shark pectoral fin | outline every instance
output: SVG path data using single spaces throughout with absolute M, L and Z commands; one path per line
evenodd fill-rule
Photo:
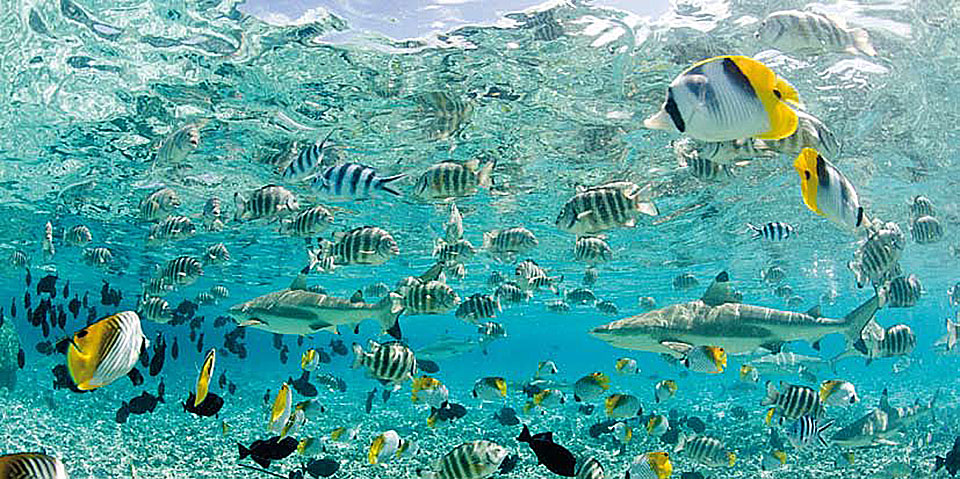
M 266 322 L 258 318 L 251 318 L 246 320 L 245 320 L 238 323 L 238 326 L 243 327 L 261 325 L 267 324 Z
M 818 304 L 809 309 L 806 313 L 807 314 L 815 318 L 819 318 L 822 317 L 821 312 L 820 305 Z
M 685 342 L 675 341 L 669 341 L 665 340 L 660 342 L 660 345 L 665 347 L 681 355 L 685 356 L 688 352 L 694 348 L 694 346 L 690 344 Z
M 878 438 L 874 439 L 874 444 L 877 445 L 898 446 L 899 444 L 897 442 L 882 438 Z
M 814 350 L 819 351 L 821 350 L 821 341 L 819 340 L 816 341 L 811 344 L 811 345 Z
M 361 290 L 357 290 L 350 298 L 349 301 L 352 303 L 362 303 L 364 300 L 363 295 Z
M 592 215 L 594 211 L 590 210 L 586 210 L 578 214 L 576 219 L 579 221 L 584 219 Z
M 761 344 L 761 348 L 765 349 L 773 353 L 777 353 L 781 352 L 782 348 L 783 348 L 784 342 L 780 341 L 771 341 L 766 343 Z
M 360 328 L 359 323 L 355 326 L 354 330 L 354 334 L 359 334 L 360 332 Z

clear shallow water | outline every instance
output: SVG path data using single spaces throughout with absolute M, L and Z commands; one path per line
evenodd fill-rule
M 911 368 L 894 375 L 890 358 L 864 368 L 858 359 L 842 362 L 837 375 L 856 381 L 862 404 L 831 413 L 841 424 L 863 415 L 888 387 L 897 406 L 943 391 L 936 419 L 908 430 L 902 444 L 933 431 L 933 444 L 858 451 L 854 465 L 837 464 L 836 450 L 789 455 L 788 467 L 776 473 L 818 478 L 876 474 L 888 458 L 905 459 L 924 478 L 935 454 L 944 454 L 955 437 L 956 361 L 930 352 L 952 312 L 944 291 L 954 283 L 957 210 L 955 160 L 957 105 L 948 99 L 957 57 L 950 2 L 857 4 L 821 7 L 868 29 L 879 56 L 782 56 L 753 40 L 757 20 L 774 11 L 803 4 L 681 3 L 659 19 L 583 4 L 559 6 L 537 17 L 513 13 L 495 27 L 465 27 L 421 41 L 366 39 L 358 45 L 329 41 L 352 26 L 333 15 L 307 25 L 275 27 L 242 13 L 234 3 L 166 4 L 146 2 L 76 3 L 4 4 L 0 93 L 9 106 L 0 112 L 1 244 L 28 252 L 34 282 L 50 270 L 71 281 L 72 292 L 88 291 L 99 316 L 118 309 L 97 304 L 103 279 L 124 293 L 119 309 L 133 309 L 141 285 L 162 261 L 223 241 L 233 254 L 230 263 L 208 267 L 198 282 L 167 297 L 173 307 L 218 283 L 229 287 L 232 296 L 220 304 L 200 306 L 206 348 L 217 346 L 231 326 L 215 328 L 211 321 L 236 302 L 285 287 L 306 260 L 302 240 L 278 235 L 274 225 L 227 223 L 225 229 L 162 245 L 147 245 L 148 223 L 138 221 L 138 201 L 161 184 L 174 187 L 182 199 L 181 214 L 198 215 L 206 198 L 219 195 L 230 218 L 233 194 L 280 180 L 264 162 L 287 140 L 311 142 L 335 128 L 332 139 L 347 159 L 415 177 L 439 160 L 481 158 L 496 161 L 493 188 L 456 203 L 464 212 L 465 237 L 478 246 L 485 230 L 524 224 L 541 242 L 530 256 L 575 288 L 585 267 L 570 260 L 574 237 L 553 227 L 560 205 L 580 186 L 622 179 L 652 185 L 662 216 L 608 234 L 616 258 L 601 267 L 596 295 L 618 304 L 620 317 L 640 313 L 637 296 L 653 296 L 660 306 L 696 298 L 717 271 L 727 270 L 751 304 L 787 307 L 759 278 L 759 270 L 779 260 L 805 310 L 832 288 L 840 297 L 823 312 L 838 318 L 868 297 L 845 267 L 856 247 L 852 239 L 803 207 L 791 157 L 755 161 L 724 181 L 702 182 L 677 166 L 669 134 L 640 129 L 641 120 L 659 107 L 666 84 L 689 63 L 718 54 L 755 54 L 797 87 L 808 109 L 828 124 L 844 145 L 837 164 L 856 185 L 870 213 L 907 229 L 907 201 L 920 192 L 934 200 L 946 237 L 935 245 L 908 244 L 901 265 L 922 279 L 926 293 L 915 308 L 882 310 L 876 319 L 884 325 L 908 322 L 919 336 Z M 634 392 L 649 412 L 673 409 L 705 419 L 709 432 L 737 446 L 741 464 L 722 475 L 757 478 L 758 457 L 766 442 L 759 391 L 728 393 L 743 358 L 732 358 L 726 375 L 681 377 L 679 397 L 666 409 L 653 405 L 653 376 L 678 378 L 679 371 L 653 354 L 620 351 L 586 335 L 589 330 L 612 319 L 584 306 L 562 315 L 545 310 L 551 294 L 541 293 L 526 305 L 506 310 L 500 318 L 509 335 L 486 348 L 440 361 L 440 377 L 470 413 L 454 426 L 425 427 L 426 412 L 410 406 L 408 386 L 369 415 L 362 412 L 366 393 L 377 386 L 339 357 L 322 368 L 347 380 L 346 394 L 320 393 L 328 415 L 307 425 L 304 435 L 321 436 L 337 426 L 360 424 L 362 434 L 352 446 L 331 446 L 326 454 L 344 462 L 338 477 L 406 477 L 460 441 L 488 438 L 514 449 L 517 428 L 499 426 L 468 393 L 476 377 L 498 374 L 517 385 L 530 377 L 541 359 L 555 360 L 566 383 L 598 369 L 611 374 L 615 391 Z M 296 363 L 303 348 L 327 345 L 331 335 L 319 333 L 300 346 L 289 336 L 290 362 L 281 364 L 269 334 L 252 330 L 246 336 L 249 358 L 222 357 L 217 367 L 239 386 L 220 414 L 233 428 L 225 437 L 217 420 L 193 418 L 178 405 L 192 388 L 203 354 L 188 340 L 189 328 L 144 322 L 145 334 L 179 338 L 181 357 L 163 368 L 168 404 L 119 426 L 113 419 L 120 402 L 157 387 L 155 377 L 136 389 L 125 379 L 87 396 L 51 389 L 51 368 L 64 359 L 35 352 L 42 334 L 23 318 L 23 272 L 9 269 L 0 305 L 15 297 L 20 311 L 14 322 L 27 357 L 15 391 L 2 397 L 0 423 L 12 432 L 0 439 L 0 453 L 43 449 L 63 458 L 72 477 L 129 476 L 132 464 L 139 477 L 250 477 L 236 466 L 236 445 L 265 437 L 261 394 L 300 372 Z M 380 267 L 351 266 L 309 280 L 342 297 L 376 280 L 389 284 L 430 267 L 434 238 L 441 236 L 447 208 L 398 200 L 336 203 L 336 230 L 373 223 L 395 234 L 402 254 Z M 640 433 L 621 455 L 609 436 L 597 441 L 580 430 L 597 421 L 569 405 L 547 414 L 524 416 L 534 431 L 551 430 L 576 454 L 598 455 L 611 477 L 620 477 L 634 455 L 665 447 Z M 401 317 L 405 337 L 415 350 L 444 337 L 473 338 L 476 330 L 450 315 Z M 380 467 L 365 465 L 366 448 L 374 436 L 391 427 L 421 443 L 424 453 Z M 154 165 L 155 150 L 169 131 L 203 120 L 200 145 L 177 170 Z M 96 244 L 111 247 L 119 265 L 112 273 L 82 264 L 79 250 L 60 243 L 62 228 L 89 225 Z M 467 279 L 451 283 L 462 297 L 487 290 L 486 279 L 494 269 L 511 275 L 513 267 L 481 255 L 467 264 Z M 743 224 L 785 220 L 800 228 L 796 240 L 770 248 L 748 238 Z M 421 101 L 431 91 L 470 103 L 472 113 L 452 128 Z M 550 477 L 523 444 L 517 477 Z M 625 354 L 639 359 L 642 375 L 626 378 L 613 375 L 613 360 Z M 47 220 L 55 224 L 57 254 L 47 262 L 39 241 Z M 695 273 L 702 285 L 687 292 L 674 291 L 671 280 L 683 272 Z M 359 337 L 343 331 L 346 343 L 378 336 L 374 325 L 364 323 Z M 674 476 L 703 468 L 677 455 Z M 507 403 L 519 410 L 527 399 L 513 386 Z M 293 456 L 271 469 L 285 474 L 301 461 Z M 729 412 L 736 404 L 748 409 L 748 420 L 732 419 Z M 842 346 L 832 337 L 821 354 L 828 358 Z M 67 324 L 67 333 L 83 327 L 84 314 Z M 304 188 L 292 188 L 306 205 L 312 195 Z M 790 350 L 812 353 L 805 344 Z M 410 192 L 412 178 L 399 185 Z

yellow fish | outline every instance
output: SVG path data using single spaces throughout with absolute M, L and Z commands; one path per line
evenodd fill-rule
M 680 132 L 702 141 L 717 142 L 754 138 L 765 139 L 780 139 L 788 137 L 796 131 L 799 121 L 794 106 L 801 106 L 796 89 L 763 64 L 751 58 L 743 56 L 718 56 L 698 62 L 676 77 L 668 88 L 666 101 L 657 113 L 644 121 L 646 128 Z
M 72 338 L 68 339 L 67 362 L 68 372 L 78 389 L 88 391 L 107 385 L 128 374 L 136 364 L 142 351 L 149 347 L 149 342 L 143 333 L 139 316 L 134 311 L 124 311 L 107 317 L 87 326 L 74 334 Z
M 196 393 L 194 401 L 194 406 L 195 408 L 201 404 L 206 398 L 208 394 L 210 380 L 213 374 L 216 360 L 216 348 L 211 348 L 206 355 L 196 384 Z
M 636 457 L 630 466 L 625 477 L 631 478 L 646 479 L 667 479 L 672 475 L 673 467 L 667 452 L 649 452 Z
M 812 211 L 848 231 L 855 231 L 859 228 L 870 224 L 859 201 L 859 197 L 853 185 L 835 166 L 825 159 L 813 148 L 804 148 L 794 162 L 794 167 L 800 177 L 802 198 L 805 205 Z
M 283 383 L 275 399 L 271 408 L 270 417 L 268 425 L 268 430 L 276 433 L 280 433 L 290 417 L 292 405 L 292 394 L 289 386 L 285 383 Z
M 320 356 L 318 352 L 314 349 L 309 349 L 302 354 L 301 361 L 301 368 L 306 371 L 314 371 L 319 364 Z

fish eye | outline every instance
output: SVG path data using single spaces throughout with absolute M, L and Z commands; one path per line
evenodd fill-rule
M 85 329 L 83 329 L 78 332 L 77 332 L 76 336 L 77 338 L 81 338 L 85 337 L 88 333 L 89 332 Z
M 774 89 L 773 92 L 775 96 L 779 99 L 782 99 L 782 95 L 780 91 L 778 89 Z
M 810 180 L 811 177 L 810 172 L 809 170 L 805 170 L 804 173 L 806 180 Z

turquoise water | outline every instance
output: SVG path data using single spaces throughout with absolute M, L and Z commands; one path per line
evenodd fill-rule
M 649 187 L 660 214 L 605 233 L 614 258 L 600 266 L 594 294 L 617 305 L 616 316 L 582 305 L 560 314 L 546 307 L 561 297 L 545 290 L 497 315 L 508 337 L 436 360 L 451 399 L 469 412 L 456 422 L 427 427 L 428 409 L 411 403 L 409 381 L 384 404 L 380 384 L 351 367 L 352 355 L 334 357 L 314 374 L 331 373 L 346 380 L 346 392 L 319 392 L 327 412 L 303 426 L 296 438 L 326 438 L 334 428 L 360 426 L 352 443 L 328 442 L 322 455 L 340 462 L 336 477 L 413 477 L 459 443 L 487 438 L 520 455 L 520 463 L 504 477 L 554 477 L 517 438 L 520 426 L 503 426 L 491 418 L 502 404 L 482 403 L 469 394 L 477 378 L 502 375 L 508 382 L 507 404 L 533 432 L 549 431 L 578 457 L 596 456 L 610 477 L 622 477 L 635 455 L 672 449 L 631 419 L 635 438 L 623 447 L 609 434 L 593 439 L 584 430 L 605 418 L 602 404 L 589 416 L 572 399 L 572 383 L 595 370 L 611 376 L 610 391 L 636 394 L 645 412 L 699 418 L 740 457 L 733 468 L 710 468 L 673 452 L 673 477 L 697 471 L 708 477 L 933 477 L 933 457 L 948 452 L 958 431 L 956 359 L 933 351 L 945 319 L 955 317 L 946 292 L 956 281 L 955 121 L 960 114 L 951 96 L 956 50 L 952 2 L 813 5 L 869 32 L 877 57 L 844 53 L 782 54 L 754 40 L 758 22 L 771 12 L 805 6 L 789 2 L 680 2 L 656 19 L 579 2 L 504 16 L 493 25 L 464 27 L 422 40 L 394 41 L 369 33 L 344 44 L 332 41 L 352 25 L 331 14 L 304 25 L 274 27 L 226 2 L 61 2 L 3 3 L 0 97 L 7 99 L 0 120 L 0 244 L 5 258 L 18 249 L 29 257 L 30 285 L 21 266 L 6 264 L 0 301 L 26 355 L 13 389 L 0 392 L 0 453 L 42 451 L 62 459 L 71 477 L 259 477 L 238 465 L 237 444 L 267 438 L 264 393 L 301 374 L 299 356 L 310 347 L 330 349 L 331 333 L 283 337 L 290 361 L 282 363 L 270 332 L 246 330 L 247 358 L 224 354 L 223 337 L 237 325 L 213 326 L 236 303 L 287 287 L 308 259 L 303 239 L 278 234 L 276 221 L 234 221 L 234 193 L 282 183 L 306 206 L 328 205 L 336 220 L 322 235 L 376 224 L 394 235 L 401 253 L 380 266 L 348 265 L 307 280 L 343 299 L 375 282 L 393 285 L 434 265 L 433 248 L 449 215 L 448 202 L 424 203 L 409 197 L 420 174 L 443 160 L 495 162 L 492 186 L 455 202 L 463 214 L 464 237 L 479 248 L 485 231 L 524 225 L 540 243 L 517 259 L 533 258 L 553 276 L 563 276 L 560 292 L 581 286 L 586 264 L 573 260 L 574 235 L 558 230 L 553 221 L 577 187 L 626 180 Z M 694 374 L 655 353 L 617 349 L 588 334 L 596 326 L 644 312 L 637 298 L 651 296 L 659 307 L 697 299 L 718 272 L 727 271 L 748 304 L 802 311 L 820 303 L 825 317 L 840 318 L 872 295 L 870 286 L 859 290 L 848 267 L 858 240 L 804 207 L 793 155 L 781 154 L 733 167 L 733 175 L 705 181 L 680 166 L 673 147 L 678 135 L 644 129 L 641 122 L 656 111 L 671 80 L 695 61 L 726 53 L 755 56 L 795 86 L 809 111 L 825 122 L 843 146 L 834 162 L 855 185 L 870 216 L 896 222 L 908 237 L 900 267 L 922 280 L 924 293 L 914 308 L 882 308 L 875 319 L 885 327 L 906 323 L 917 333 L 917 348 L 906 357 L 844 360 L 817 378 L 853 381 L 862 400 L 854 406 L 828 408 L 827 417 L 844 426 L 871 411 L 886 388 L 895 407 L 927 402 L 939 390 L 933 413 L 890 438 L 895 444 L 854 450 L 852 465 L 840 446 L 799 451 L 786 444 L 787 464 L 774 472 L 760 472 L 760 456 L 770 451 L 762 401 L 764 381 L 802 383 L 796 373 L 762 376 L 758 384 L 743 384 L 737 370 L 759 354 L 731 357 L 723 375 Z M 36 343 L 59 340 L 86 326 L 86 319 L 132 309 L 156 266 L 183 254 L 199 257 L 208 246 L 223 242 L 232 259 L 206 267 L 200 279 L 165 296 L 172 309 L 216 285 L 227 286 L 231 297 L 198 307 L 204 341 L 199 351 L 188 326 L 142 321 L 148 340 L 162 333 L 169 345 L 162 373 L 135 387 L 125 377 L 88 395 L 52 388 L 52 370 L 65 356 L 40 354 Z M 329 202 L 306 184 L 284 181 L 270 162 L 293 141 L 306 146 L 332 132 L 326 161 L 364 163 L 385 175 L 408 174 L 396 184 L 406 197 Z M 90 307 L 46 337 L 25 319 L 24 290 L 38 303 L 37 282 L 48 274 L 58 275 L 58 293 L 69 279 L 70 296 L 88 293 Z M 175 189 L 183 204 L 174 213 L 192 218 L 198 232 L 187 240 L 147 242 L 152 223 L 140 219 L 140 200 L 163 185 Z M 404 339 L 415 352 L 442 340 L 477 341 L 477 328 L 448 313 L 400 316 Z M 224 371 L 237 393 L 211 386 L 226 402 L 218 418 L 195 418 L 179 405 L 192 390 L 207 348 L 219 350 L 214 383 Z M 558 364 L 555 380 L 571 401 L 557 408 L 521 414 L 529 399 L 521 390 L 544 359 Z M 496 270 L 512 278 L 515 265 L 481 252 L 465 263 L 467 275 L 447 280 L 461 298 L 492 291 L 487 279 Z M 933 245 L 911 240 L 908 203 L 918 193 L 931 198 L 946 234 Z M 367 465 L 367 450 L 375 437 L 390 428 L 419 444 L 421 452 L 380 465 Z M 92 230 L 92 244 L 112 249 L 115 261 L 106 269 L 85 264 L 80 248 L 63 242 L 64 231 L 81 224 Z M 161 145 L 175 129 L 200 124 L 199 146 L 175 165 L 156 158 Z M 163 379 L 166 399 L 154 412 L 115 422 L 116 409 L 143 391 L 154 393 Z M 799 234 L 776 244 L 752 239 L 744 223 L 789 222 Z M 799 303 L 789 306 L 759 274 L 772 265 L 782 266 Z M 339 330 L 344 344 L 387 341 L 373 320 Z M 213 196 L 223 200 L 223 231 L 207 231 L 202 224 L 203 203 Z M 826 339 L 819 353 L 804 343 L 789 344 L 786 350 L 830 359 L 844 347 L 836 334 Z M 654 403 L 654 385 L 663 378 L 679 381 L 677 397 L 662 405 Z M 295 454 L 269 467 L 284 478 L 308 459 Z M 639 375 L 616 375 L 615 360 L 626 355 L 639 361 Z M 99 294 L 104 281 L 123 294 L 119 306 L 102 305 Z M 682 273 L 693 273 L 700 285 L 678 292 L 672 281 Z M 55 255 L 42 250 L 45 223 L 52 225 Z M 378 389 L 371 413 L 363 411 L 368 392 Z M 175 337 L 181 353 L 175 361 L 168 354 Z

